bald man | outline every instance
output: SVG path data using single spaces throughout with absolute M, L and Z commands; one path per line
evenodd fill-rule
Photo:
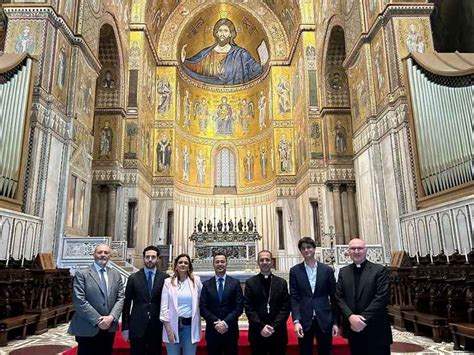
M 73 300 L 75 312 L 70 324 L 69 333 L 75 336 L 78 343 L 78 355 L 105 354 L 112 354 L 113 345 L 115 333 L 122 310 L 124 299 L 124 290 L 121 276 L 118 271 L 107 266 L 111 253 L 110 246 L 101 243 L 94 249 L 94 263 L 87 268 L 76 271 L 73 286 Z
M 366 259 L 367 249 L 364 241 L 356 238 L 351 240 L 349 244 L 349 255 L 354 264 L 343 267 L 340 271 L 336 288 L 336 296 L 337 304 L 343 317 L 343 336 L 348 339 L 351 355 L 389 355 L 392 341 L 392 334 L 387 309 L 390 298 L 390 288 L 389 271 L 385 266 L 372 263 Z

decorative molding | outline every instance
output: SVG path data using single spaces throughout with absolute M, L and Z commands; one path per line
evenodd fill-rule
M 392 18 L 397 16 L 404 17 L 402 16 L 422 15 L 429 16 L 434 8 L 434 4 L 430 3 L 422 5 L 418 4 L 408 5 L 388 4 L 384 12 L 380 15 L 377 18 L 372 25 L 368 32 L 362 34 L 347 54 L 345 61 L 344 59 L 343 67 L 347 69 L 352 66 L 355 62 L 359 52 L 364 44 L 370 42 L 381 27 L 386 25 Z
M 376 142 L 391 130 L 399 128 L 402 125 L 408 123 L 407 118 L 407 103 L 403 103 L 394 108 L 389 108 L 376 119 L 368 121 L 365 126 L 358 130 L 353 138 L 354 155 L 356 156 L 362 153 L 365 147 L 374 142 Z

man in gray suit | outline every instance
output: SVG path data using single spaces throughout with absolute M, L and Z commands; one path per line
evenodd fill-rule
M 75 313 L 70 324 L 69 333 L 75 336 L 78 343 L 78 355 L 107 354 L 112 354 L 113 344 L 119 318 L 121 314 L 124 300 L 124 292 L 122 280 L 119 272 L 107 266 L 112 251 L 108 245 L 101 244 L 94 249 L 94 264 L 82 270 L 78 270 L 75 274 L 73 288 L 73 301 L 75 308 Z

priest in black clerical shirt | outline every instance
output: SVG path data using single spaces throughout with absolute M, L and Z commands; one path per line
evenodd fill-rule
M 272 253 L 267 250 L 263 250 L 258 253 L 258 265 L 260 269 L 260 273 L 248 279 L 245 285 L 244 302 L 246 315 L 249 321 L 249 340 L 253 355 L 264 355 L 269 354 L 274 355 L 285 354 L 288 340 L 286 323 L 290 312 L 289 296 L 287 282 L 283 279 L 271 273 L 272 261 Z
M 382 265 L 366 261 L 367 249 L 364 241 L 356 238 L 351 240 L 349 244 L 349 254 L 354 264 L 344 267 L 340 270 L 336 290 L 336 298 L 338 306 L 343 317 L 343 335 L 348 339 L 351 355 L 389 355 L 392 336 L 387 309 L 390 298 L 390 285 L 388 269 Z

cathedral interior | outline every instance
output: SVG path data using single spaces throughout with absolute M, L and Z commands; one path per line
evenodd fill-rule
M 197 258 L 191 234 L 206 231 L 247 230 L 249 222 L 258 235 L 256 250 L 268 249 L 274 252 L 276 266 L 283 270 L 289 257 L 298 255 L 297 240 L 304 235 L 314 238 L 319 246 L 345 245 L 356 236 L 381 247 L 383 262 L 389 262 L 393 251 L 405 250 L 409 255 L 468 253 L 473 246 L 473 151 L 467 118 L 457 113 L 443 122 L 417 126 L 414 103 L 417 85 L 410 87 L 410 65 L 430 71 L 437 63 L 459 79 L 472 78 L 473 58 L 453 54 L 474 52 L 474 6 L 472 1 L 322 0 L 78 0 L 0 1 L 0 85 L 8 80 L 8 75 L 18 64 L 30 69 L 23 95 L 4 96 L 3 112 L 16 105 L 23 107 L 20 124 L 1 123 L 5 133 L 0 155 L 0 259 L 30 257 L 39 252 L 52 254 L 59 263 L 64 254 L 64 241 L 76 237 L 105 237 L 126 243 L 126 260 L 140 266 L 142 249 L 151 243 L 174 255 L 184 252 Z
M 428 326 L 434 342 L 424 347 L 441 354 L 466 347 L 465 339 L 473 336 L 474 312 L 474 175 L 473 160 L 474 0 L 0 0 L 0 346 L 5 346 L 13 331 L 27 332 L 32 326 L 39 335 L 61 316 L 66 323 L 71 312 L 71 271 L 89 263 L 95 246 L 105 242 L 112 247 L 112 264 L 126 280 L 130 272 L 143 265 L 142 250 L 151 243 L 161 249 L 161 267 L 170 271 L 172 258 L 184 252 L 192 256 L 195 272 L 211 272 L 212 254 L 223 251 L 229 258 L 229 270 L 244 276 L 256 271 L 255 256 L 263 248 L 272 251 L 275 273 L 287 278 L 289 268 L 301 261 L 297 240 L 305 236 L 315 239 L 319 260 L 331 264 L 335 270 L 351 262 L 346 254 L 348 241 L 358 236 L 367 242 L 370 260 L 390 266 L 392 284 L 389 311 L 396 329 L 419 332 L 417 326 Z M 64 329 L 45 338 L 68 339 Z M 415 338 L 408 332 L 396 334 L 396 339 Z

